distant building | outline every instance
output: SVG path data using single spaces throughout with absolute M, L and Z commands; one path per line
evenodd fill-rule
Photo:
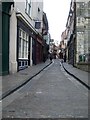
M 89 45 L 90 47 L 89 42 L 89 33 L 90 29 L 89 31 L 90 27 L 89 28 L 90 24 L 89 22 L 90 20 L 89 8 L 90 10 L 90 1 L 88 2 L 77 2 L 76 5 L 76 21 L 77 35 L 77 53 L 76 62 L 84 61 L 82 62 L 85 62 L 84 56 L 87 54 L 88 54 L 89 50 Z M 80 56 L 82 56 L 82 60 L 80 58 Z
M 84 70 L 89 71 L 88 67 L 90 63 L 89 64 L 90 58 L 90 48 L 89 35 L 90 29 L 89 31 L 90 27 L 90 13 L 89 15 L 90 9 L 90 2 L 89 0 L 85 1 L 79 1 L 71 0 L 70 9 L 66 25 L 67 35 L 67 51 L 68 63 L 72 64 L 72 65 Z
M 45 12 L 43 12 L 43 25 L 42 32 L 43 36 L 46 35 L 47 35 L 49 27 L 48 24 L 48 20 Z
M 62 31 L 61 37 L 60 46 L 59 44 L 60 51 L 59 55 L 60 59 L 65 59 L 66 62 L 66 53 L 67 55 L 66 51 L 67 41 L 67 28 L 63 33 Z
M 76 37 L 77 35 L 76 40 L 76 59 L 77 67 L 81 68 L 82 69 L 87 71 L 89 70 L 88 68 L 90 64 L 90 41 L 89 43 L 90 39 L 89 41 L 90 35 L 90 1 L 88 0 L 87 1 L 83 1 L 81 2 L 77 1 L 76 4 Z
M 76 30 L 75 24 L 76 26 L 76 4 L 75 0 L 71 0 L 70 8 L 68 17 L 66 25 L 67 37 L 67 51 L 66 49 L 67 55 L 67 59 L 68 63 L 72 64 L 74 67 L 75 61 L 75 34 L 76 36 L 75 31 L 76 31 L 75 28 Z
M 49 49 L 49 47 L 50 35 L 48 31 L 48 29 L 49 29 L 47 16 L 45 12 L 43 12 L 43 26 L 42 30 L 43 42 L 44 46 L 43 47 L 43 61 L 45 62 L 48 57 Z
M 49 49 L 49 53 L 52 53 L 53 51 L 53 49 L 54 39 L 50 39 Z
M 43 37 L 45 41 L 46 39 L 46 42 L 49 46 L 51 38 L 49 31 L 46 36 L 45 34 Z

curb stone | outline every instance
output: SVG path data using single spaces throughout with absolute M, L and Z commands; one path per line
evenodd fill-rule
M 90 86 L 88 85 L 80 79 L 73 74 L 68 71 L 64 66 L 62 62 L 62 65 L 64 69 L 67 73 L 73 77 L 82 84 L 89 90 L 90 90 Z

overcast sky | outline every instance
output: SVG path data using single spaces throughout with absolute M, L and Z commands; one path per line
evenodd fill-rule
M 49 25 L 49 31 L 51 35 L 51 38 L 55 40 L 56 43 L 56 41 L 60 42 L 61 38 L 61 34 L 65 29 L 67 19 L 70 7 L 70 4 L 71 0 L 43 0 L 44 2 L 44 11 L 46 14 L 48 19 Z

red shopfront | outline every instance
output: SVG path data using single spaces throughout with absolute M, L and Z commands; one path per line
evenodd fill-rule
M 43 60 L 43 45 L 42 38 L 38 37 L 37 36 L 36 49 L 36 62 L 37 64 L 42 62 Z

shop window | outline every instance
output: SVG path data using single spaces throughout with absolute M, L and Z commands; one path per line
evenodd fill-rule
M 21 58 L 21 38 L 19 38 L 19 58 Z
M 25 65 L 27 65 L 27 61 L 25 61 Z
M 22 61 L 22 66 L 24 66 L 24 61 Z
M 20 35 L 19 33 L 19 59 L 25 58 L 23 59 L 28 59 L 28 44 L 29 36 L 26 32 L 21 29 L 19 31 Z
M 18 65 L 21 66 L 21 61 L 19 61 Z

